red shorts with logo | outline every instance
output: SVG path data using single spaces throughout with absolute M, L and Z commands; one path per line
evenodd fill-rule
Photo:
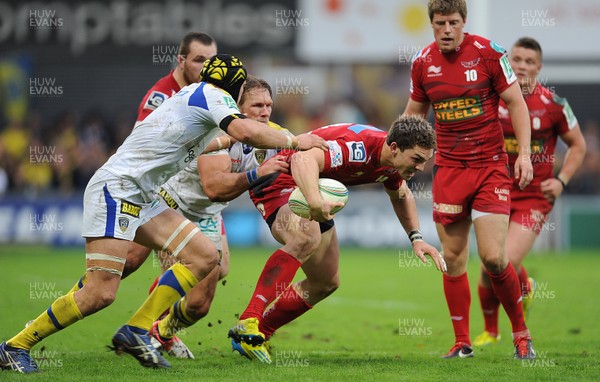
M 547 200 L 546 200 L 541 192 L 538 195 L 524 194 L 513 188 L 511 191 L 511 202 L 510 221 L 516 222 L 529 230 L 534 232 L 539 235 L 545 224 L 554 205 Z
M 296 185 L 292 177 L 288 175 L 279 173 L 274 173 L 260 178 L 252 184 L 249 193 L 252 201 L 257 209 L 265 220 L 266 220 L 282 206 L 288 203 L 290 195 L 294 190 Z
M 512 183 L 506 166 L 483 167 L 477 168 L 443 167 L 435 166 L 433 182 L 433 221 L 446 225 L 470 218 L 472 210 L 488 213 L 510 215 L 510 191 Z

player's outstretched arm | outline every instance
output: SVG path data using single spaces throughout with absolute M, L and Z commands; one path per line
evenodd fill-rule
M 258 148 L 274 148 L 278 149 L 289 148 L 303 150 L 308 150 L 312 148 L 318 148 L 324 150 L 328 150 L 329 146 L 323 138 L 312 134 L 304 134 L 297 137 L 268 127 L 263 123 L 245 118 L 238 118 L 231 121 L 227 128 L 227 133 L 239 141 L 246 143 Z
M 384 188 L 389 197 L 395 213 L 410 239 L 412 244 L 415 255 L 421 259 L 425 264 L 427 261 L 425 255 L 430 256 L 434 262 L 437 269 L 443 272 L 447 271 L 447 266 L 440 252 L 434 247 L 425 242 L 419 230 L 420 227 L 418 217 L 418 213 L 415 200 L 409 188 L 407 187 L 406 182 L 402 182 L 401 187 L 397 190 L 392 190 Z
M 232 165 L 230 156 L 226 153 L 209 155 L 203 154 L 198 157 L 198 170 L 202 183 L 204 191 L 210 200 L 214 202 L 224 202 L 233 200 L 249 189 L 253 176 L 248 177 L 248 172 L 237 173 L 232 171 Z M 287 172 L 289 167 L 288 163 L 280 156 L 276 156 L 271 158 L 260 167 L 249 172 L 256 171 L 256 177 L 260 177 L 275 172 Z
M 533 169 L 531 161 L 531 130 L 529 114 L 527 106 L 524 100 L 518 83 L 516 81 L 500 94 L 501 99 L 505 102 L 508 110 L 518 143 L 519 149 L 519 154 L 515 164 L 515 178 L 520 179 L 519 183 L 519 187 L 523 189 L 530 183 L 533 178 Z

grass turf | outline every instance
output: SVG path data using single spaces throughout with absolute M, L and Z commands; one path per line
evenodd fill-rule
M 251 362 L 231 351 L 226 331 L 236 322 L 235 315 L 245 307 L 261 268 L 272 250 L 263 248 L 233 248 L 231 270 L 224 286 L 220 284 L 212 309 L 207 317 L 180 335 L 196 356 L 196 360 L 178 360 L 169 358 L 173 368 L 169 370 L 145 370 L 130 356 L 118 357 L 107 349 L 114 331 L 131 316 L 145 298 L 149 285 L 158 272 L 157 262 L 149 260 L 140 270 L 122 283 L 115 303 L 104 310 L 45 340 L 31 351 L 44 373 L 25 376 L 10 372 L 0 372 L 0 380 L 113 381 L 146 380 L 274 380 L 290 381 L 331 380 L 359 381 L 368 380 L 552 380 L 569 381 L 598 380 L 600 373 L 600 330 L 596 327 L 600 312 L 596 293 L 600 288 L 600 280 L 593 270 L 600 267 L 600 256 L 594 253 L 551 254 L 544 256 L 530 256 L 526 261 L 528 271 L 538 282 L 538 295 L 532 306 L 529 325 L 539 357 L 534 361 L 517 361 L 512 359 L 513 350 L 508 320 L 502 311 L 499 324 L 504 339 L 498 346 L 475 348 L 476 358 L 444 360 L 439 358 L 453 344 L 453 333 L 443 294 L 440 274 L 430 265 L 424 265 L 413 259 L 409 251 L 342 248 L 340 264 L 341 286 L 334 294 L 298 320 L 282 328 L 273 339 L 273 365 L 267 366 Z M 49 306 L 55 297 L 66 293 L 84 270 L 84 258 L 81 249 L 55 249 L 40 247 L 6 247 L 0 248 L 0 266 L 3 276 L 2 296 L 0 300 L 0 340 L 5 340 L 23 328 L 24 324 Z M 469 263 L 470 282 L 472 291 L 471 326 L 472 338 L 482 331 L 482 320 L 476 293 L 478 262 L 473 258 Z

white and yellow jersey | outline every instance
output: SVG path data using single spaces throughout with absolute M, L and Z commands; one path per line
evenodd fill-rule
M 197 161 L 194 160 L 191 164 L 178 173 L 164 184 L 160 193 L 163 198 L 171 208 L 179 209 L 187 218 L 194 217 L 198 218 L 203 217 L 207 214 L 216 214 L 222 211 L 228 204 L 227 202 L 211 202 L 204 192 L 198 170 L 197 165 Z M 232 173 L 242 173 L 256 168 L 273 156 L 277 154 L 278 150 L 274 149 L 258 149 L 246 144 L 237 142 L 228 149 L 223 149 L 207 154 L 210 155 L 229 155 L 232 163 Z M 269 122 L 269 127 L 289 133 L 287 130 L 272 122 Z
M 229 94 L 211 84 L 202 82 L 189 85 L 167 100 L 134 129 L 117 151 L 101 168 L 121 178 L 126 179 L 140 187 L 144 200 L 148 202 L 155 198 L 158 188 L 170 178 L 189 165 L 195 163 L 197 157 L 220 130 L 219 125 L 226 117 L 240 113 L 235 102 Z

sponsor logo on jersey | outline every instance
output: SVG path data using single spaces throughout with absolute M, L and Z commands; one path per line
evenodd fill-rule
M 483 114 L 483 109 L 479 96 L 475 97 L 469 97 L 449 99 L 433 103 L 433 106 L 435 117 L 438 122 L 453 122 L 465 120 L 476 117 Z
M 513 82 L 517 80 L 517 78 L 510 64 L 507 53 L 506 55 L 505 53 L 500 59 L 500 63 L 507 82 L 508 84 L 512 84 Z
M 233 98 L 229 96 L 225 96 L 227 97 L 224 97 L 225 103 L 229 108 L 237 109 L 237 105 L 233 99 Z
M 433 208 L 434 210 L 442 213 L 453 214 L 459 214 L 463 211 L 463 207 L 462 205 L 458 205 L 434 202 L 433 204 Z
M 487 47 L 483 45 L 477 41 L 475 41 L 474 44 L 478 49 L 483 49 Z
M 122 201 L 121 203 L 121 207 L 120 212 L 124 214 L 129 215 L 133 217 L 139 218 L 140 210 L 141 212 L 142 207 L 127 201 Z
M 148 98 L 144 107 L 146 109 L 154 110 L 160 106 L 168 97 L 167 95 L 161 92 L 157 91 L 153 91 Z
M 169 207 L 176 210 L 178 209 L 178 204 L 165 189 L 161 187 L 159 191 L 159 194 Z
M 516 137 L 505 137 L 504 142 L 505 149 L 508 154 L 512 154 L 514 155 L 518 154 L 519 150 L 518 151 L 519 146 Z M 544 139 L 531 139 L 531 154 L 539 154 L 543 153 L 544 149 Z
M 337 167 L 342 165 L 343 163 L 342 151 L 340 145 L 335 141 L 327 141 L 329 146 L 329 151 L 331 162 L 331 167 Z
M 346 146 L 348 147 L 349 153 L 349 162 L 359 162 L 363 163 L 367 160 L 365 145 L 364 147 L 364 142 L 357 142 L 353 141 L 351 142 L 346 142 Z
M 129 219 L 125 217 L 119 217 L 118 221 L 121 232 L 124 233 L 127 229 L 129 225 Z
M 266 155 L 266 150 L 264 150 L 256 149 L 254 153 L 255 158 L 258 164 L 260 165 L 265 161 Z
M 480 58 L 476 58 L 476 59 L 470 61 L 464 62 L 466 61 L 461 61 L 461 64 L 463 67 L 468 69 L 476 67 L 479 63 L 480 62 Z
M 427 77 L 437 77 L 442 75 L 442 68 L 443 67 L 439 66 L 432 65 L 428 67 L 427 72 Z
M 500 53 L 506 53 L 506 51 L 502 46 L 497 43 L 493 41 L 490 41 L 490 46 L 496 51 Z
M 253 148 L 253 146 L 246 144 L 242 144 L 242 150 L 244 155 L 246 155 L 252 152 Z
M 374 181 L 381 183 L 382 183 L 389 179 L 389 177 L 387 176 L 380 176 Z

